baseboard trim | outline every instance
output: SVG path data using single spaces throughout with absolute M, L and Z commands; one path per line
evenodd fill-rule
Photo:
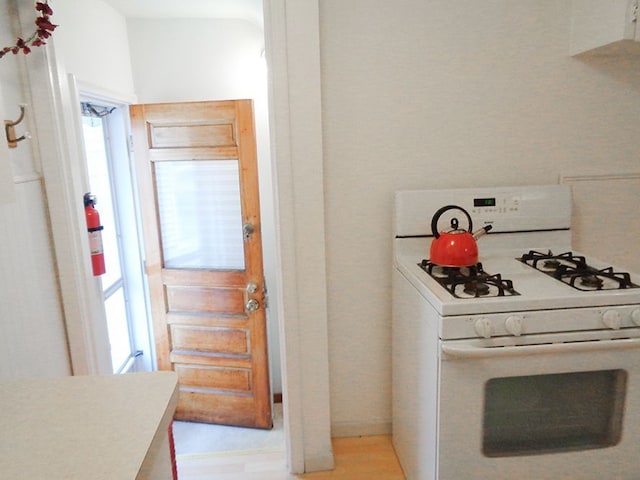
M 378 435 L 388 435 L 392 433 L 392 426 L 391 421 L 379 421 L 377 422 L 340 422 L 332 423 L 331 428 L 331 435 L 333 438 L 344 437 L 367 436 Z
M 332 453 L 325 455 L 320 455 L 309 458 L 305 458 L 305 473 L 309 473 L 313 472 L 333 470 L 335 467 L 334 458 Z

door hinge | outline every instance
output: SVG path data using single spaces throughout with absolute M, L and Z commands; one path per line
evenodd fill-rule
M 133 138 L 131 134 L 129 134 L 128 139 L 128 147 L 129 153 L 133 153 L 134 149 Z
M 265 310 L 269 308 L 269 299 L 267 286 L 266 279 L 267 278 L 263 277 L 263 297 L 264 295 L 263 302 L 263 306 Z

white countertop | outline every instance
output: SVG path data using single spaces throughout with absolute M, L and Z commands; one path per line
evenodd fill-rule
M 65 479 L 92 480 L 108 479 L 112 480 L 144 478 L 159 451 L 158 445 L 166 443 L 167 431 L 178 399 L 177 376 L 174 372 L 151 372 L 104 376 L 80 376 L 49 379 L 34 379 L 0 384 L 0 471 L 3 478 L 36 480 L 40 479 L 55 480 Z

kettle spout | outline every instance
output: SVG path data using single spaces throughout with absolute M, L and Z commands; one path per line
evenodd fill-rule
M 476 240 L 480 237 L 489 232 L 493 227 L 492 225 L 487 225 L 472 233 L 473 238 Z

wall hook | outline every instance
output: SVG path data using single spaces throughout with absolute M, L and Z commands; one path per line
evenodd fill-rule
M 16 148 L 18 143 L 19 142 L 28 138 L 30 138 L 30 134 L 26 132 L 21 136 L 16 138 L 15 130 L 14 127 L 19 124 L 24 120 L 25 114 L 25 110 L 26 104 L 20 104 L 20 115 L 18 119 L 14 121 L 5 120 L 5 127 L 6 137 L 8 144 L 9 148 Z

